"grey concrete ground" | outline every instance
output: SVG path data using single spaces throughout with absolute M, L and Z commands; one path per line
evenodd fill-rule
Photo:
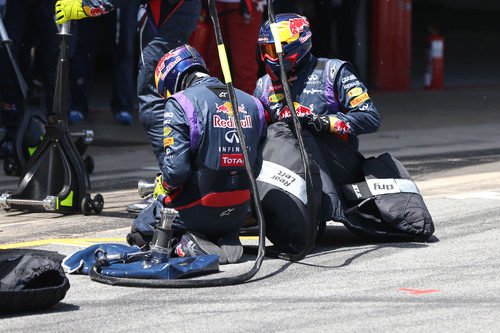
M 133 330 L 210 331 L 377 331 L 439 331 L 493 332 L 499 330 L 499 271 L 500 161 L 500 87 L 490 87 L 436 92 L 417 91 L 401 93 L 374 94 L 374 99 L 384 118 L 384 125 L 379 132 L 362 138 L 361 150 L 368 156 L 388 151 L 403 160 L 415 178 L 434 219 L 436 229 L 435 236 L 430 243 L 372 243 L 358 238 L 339 224 L 332 222 L 315 250 L 298 264 L 266 258 L 259 273 L 248 284 L 219 288 L 154 290 L 106 286 L 91 282 L 87 276 L 69 275 L 71 286 L 65 299 L 52 310 L 39 314 L 27 314 L 0 318 L 0 331 L 128 331 Z M 88 126 L 96 130 L 96 143 L 88 149 L 96 160 L 96 170 L 91 176 L 93 191 L 104 193 L 105 209 L 100 216 L 64 216 L 44 213 L 0 212 L 0 245 L 56 239 L 122 238 L 130 227 L 133 217 L 124 211 L 125 204 L 139 200 L 134 187 L 138 178 L 153 176 L 155 163 L 140 126 L 123 127 L 113 124 L 109 113 L 93 113 Z M 34 248 L 66 255 L 89 244 L 54 240 Z M 246 255 L 244 263 L 222 267 L 223 272 L 208 277 L 233 275 L 249 269 L 254 258 Z M 15 179 L 0 175 L 0 192 L 15 187 Z M 255 240 L 245 239 L 246 243 L 256 244 Z

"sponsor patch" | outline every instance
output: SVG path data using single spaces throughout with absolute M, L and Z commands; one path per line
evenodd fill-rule
M 213 119 L 213 127 L 218 128 L 235 128 L 234 118 L 230 116 L 230 119 L 223 119 L 219 116 L 214 114 Z M 247 115 L 243 118 L 245 119 L 240 120 L 242 128 L 251 128 L 252 126 L 251 115 Z
M 221 157 L 220 162 L 220 166 L 223 167 L 227 167 L 244 166 L 243 154 L 222 154 Z
M 3 102 L 2 104 L 2 108 L 6 111 L 16 111 L 17 109 L 15 104 L 10 104 Z
M 315 88 L 309 89 L 307 89 L 307 88 L 303 90 L 303 93 L 308 94 L 323 93 L 323 90 L 319 89 L 313 89 Z
M 334 116 L 330 115 L 329 117 L 330 125 L 330 132 L 335 133 L 342 135 L 348 133 L 350 133 L 350 125 L 347 123 L 345 123 L 341 120 Z
M 269 88 L 269 92 L 272 92 L 282 90 L 283 88 L 282 84 L 277 84 L 273 85 L 270 85 Z
M 225 133 L 225 139 L 228 143 L 232 144 L 235 142 L 239 144 L 240 142 L 238 135 L 236 130 L 232 130 Z
M 170 127 L 164 127 L 164 136 L 166 136 L 170 134 L 172 130 Z
M 295 102 L 294 101 L 294 106 L 296 110 L 296 112 L 299 117 L 308 114 L 312 114 L 313 109 L 314 105 L 312 103 L 309 108 L 301 105 L 299 103 Z M 286 105 L 279 113 L 278 118 L 280 120 L 284 118 L 291 117 L 291 115 L 290 111 Z
M 368 103 L 364 103 L 366 104 L 362 104 L 359 108 L 360 111 L 367 111 L 369 108 L 370 107 Z
M 346 77 L 342 78 L 341 82 L 343 83 L 341 84 L 344 84 L 348 82 L 356 80 L 356 76 L 352 74 Z
M 333 80 L 335 78 L 336 70 L 336 64 L 333 64 L 330 70 L 330 78 Z
M 343 85 L 344 89 L 348 90 L 349 89 L 353 87 L 357 86 L 361 84 L 359 80 L 355 80 L 357 81 L 346 84 Z
M 348 96 L 350 97 L 353 97 L 361 95 L 363 93 L 363 89 L 361 87 L 357 87 L 352 89 L 348 92 Z
M 224 104 L 220 105 L 216 103 L 217 113 L 222 113 L 220 112 L 227 114 L 231 116 L 233 115 L 231 103 L 229 102 L 225 102 Z M 239 107 L 238 105 L 238 111 L 241 113 L 247 113 L 243 104 L 242 103 Z
M 164 145 L 164 147 L 169 146 L 174 144 L 174 138 L 172 137 L 167 137 L 169 138 L 165 138 L 163 141 Z
M 95 8 L 87 6 L 83 6 L 83 9 L 87 16 L 93 17 L 100 16 L 107 13 L 101 6 Z
M 362 103 L 370 98 L 368 94 L 369 93 L 363 93 L 363 94 L 357 97 L 353 100 L 350 103 L 352 107 L 356 107 Z
M 220 215 L 220 217 L 228 216 L 235 211 L 236 208 L 228 208 L 227 210 L 223 211 Z
M 279 94 L 274 94 L 270 96 L 269 97 L 269 101 L 273 103 L 274 103 L 278 102 L 284 98 L 284 94 L 277 93 Z

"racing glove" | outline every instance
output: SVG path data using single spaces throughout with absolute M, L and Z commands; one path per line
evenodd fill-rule
M 313 133 L 322 133 L 326 134 L 329 133 L 333 133 L 341 135 L 351 133 L 351 130 L 349 124 L 344 122 L 338 118 L 332 115 L 324 115 L 308 114 L 300 117 L 299 118 L 302 126 L 308 130 Z
M 55 5 L 56 19 L 56 24 L 62 24 L 70 20 L 73 20 L 85 18 L 89 16 L 85 12 L 83 8 L 82 0 L 58 0 Z
M 153 197 L 156 199 L 159 195 L 166 196 L 173 192 L 178 187 L 171 186 L 164 182 L 160 173 L 156 178 L 155 181 L 155 188 L 153 193 Z

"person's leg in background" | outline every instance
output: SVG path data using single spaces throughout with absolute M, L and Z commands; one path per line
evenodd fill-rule
M 252 15 L 248 23 L 240 12 L 240 2 L 232 3 L 216 2 L 223 39 L 230 57 L 230 63 L 233 81 L 235 87 L 251 94 L 253 93 L 258 74 L 258 64 L 256 59 L 258 35 L 262 19 L 263 12 L 263 8 L 258 8 L 256 4 L 252 3 L 253 8 Z M 211 75 L 223 80 L 213 28 L 211 25 L 210 40 L 206 59 L 206 63 Z
M 212 22 L 210 19 L 207 53 L 205 59 L 204 59 L 211 76 L 216 77 L 223 81 L 222 72 L 220 64 L 216 41 Z M 226 51 L 229 51 L 229 46 L 228 42 L 225 37 L 224 33 L 225 19 L 228 14 L 233 11 L 237 12 L 238 10 L 239 4 L 228 3 L 220 2 L 216 1 L 216 6 L 222 33 L 223 40 L 226 45 Z
M 46 106 L 47 114 L 51 113 L 52 109 L 53 99 L 55 87 L 55 80 L 59 49 L 59 40 L 57 27 L 53 19 L 55 14 L 54 10 L 55 6 L 55 0 L 38 1 L 37 11 L 37 15 L 33 15 L 33 19 L 37 28 L 38 41 L 37 46 L 39 48 L 41 71 L 42 78 L 44 85 Z
M 2 117 L 6 131 L 4 137 L 0 145 L 0 158 L 4 158 L 11 156 L 15 153 L 15 142 L 17 129 L 22 119 L 25 107 L 21 90 L 10 60 L 6 52 L 0 52 L 0 62 L 3 66 L 0 66 L 0 89 L 2 96 Z M 26 21 L 26 11 L 25 9 L 28 5 L 25 0 L 18 0 L 14 1 L 8 1 L 6 5 L 3 21 L 9 37 L 12 41 L 10 47 L 14 58 L 20 66 L 22 55 L 24 29 Z
M 153 151 L 161 167 L 162 167 L 165 154 L 163 150 L 163 123 L 164 117 L 165 99 L 157 93 L 154 76 L 156 67 L 160 59 L 170 50 L 187 42 L 191 33 L 195 28 L 200 15 L 201 5 L 199 0 L 185 0 L 162 26 L 158 29 L 152 21 L 151 23 L 149 18 L 140 26 L 140 42 L 141 52 L 139 56 L 139 71 L 137 81 L 137 90 L 139 105 L 139 118 L 148 135 L 152 145 Z
M 95 64 L 95 60 L 99 45 L 99 35 L 101 32 L 101 28 L 103 21 L 107 17 L 99 17 L 86 20 L 81 20 L 77 22 L 78 30 L 76 37 L 74 57 L 70 63 L 70 86 L 71 102 L 70 107 L 69 122 L 74 124 L 79 123 L 87 117 L 89 111 L 88 100 L 92 85 Z
M 120 124 L 129 125 L 133 123 L 133 118 L 132 113 L 135 101 L 134 64 L 135 55 L 134 51 L 137 26 L 137 14 L 139 4 L 137 0 L 133 0 L 116 10 L 116 26 L 113 43 L 113 66 L 113 84 L 111 102 L 111 110 L 116 120 Z
M 257 8 L 257 4 L 253 3 L 252 13 L 248 23 L 238 11 L 229 13 L 224 19 L 224 29 L 223 33 L 227 40 L 230 49 L 233 80 L 235 87 L 244 91 L 252 95 L 258 78 L 258 64 L 256 58 L 258 36 L 263 14 L 263 8 Z

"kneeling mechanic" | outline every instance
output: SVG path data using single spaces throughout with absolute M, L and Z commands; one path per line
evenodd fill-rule
M 166 206 L 174 208 L 179 212 L 180 224 L 185 231 L 174 250 L 175 254 L 182 257 L 204 254 L 219 254 L 221 264 L 237 262 L 242 256 L 243 248 L 239 239 L 239 230 L 249 209 L 250 191 L 239 139 L 235 127 L 235 122 L 226 87 L 216 78 L 210 77 L 204 61 L 195 49 L 187 44 L 168 52 L 159 62 L 154 75 L 158 92 L 167 99 L 164 114 L 164 161 L 160 166 L 162 173 L 157 179 L 154 196 Z M 266 128 L 263 106 L 257 98 L 236 89 L 238 108 L 249 155 L 249 161 L 256 169 L 260 152 L 259 147 L 265 136 Z M 135 221 L 128 238 L 129 242 L 141 246 L 145 243 L 141 228 Z

